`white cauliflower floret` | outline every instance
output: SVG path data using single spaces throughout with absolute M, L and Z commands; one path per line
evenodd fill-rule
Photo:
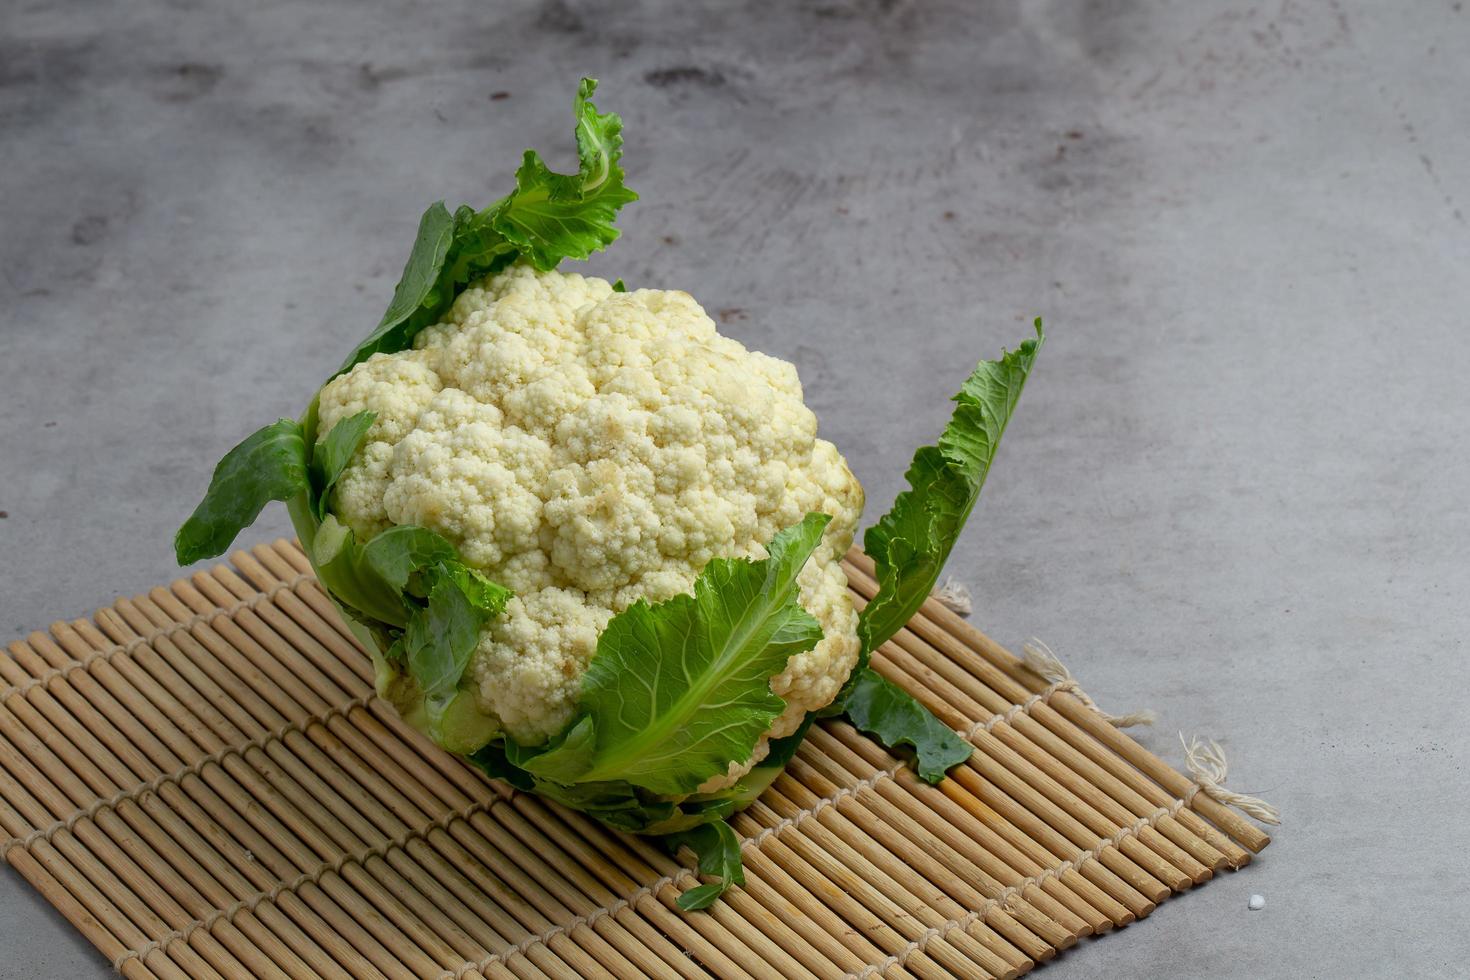
M 335 514 L 364 540 L 391 525 L 383 503 L 390 483 L 389 469 L 395 445 L 416 427 L 420 416 L 443 386 L 438 375 L 428 365 L 428 356 L 414 351 L 397 354 L 376 354 L 333 381 L 318 402 L 318 432 L 324 435 L 340 420 L 368 409 L 377 414 L 356 457 L 342 475 L 333 500 Z
M 484 632 L 471 667 L 486 706 L 508 731 L 555 733 L 565 726 L 574 713 L 578 681 L 594 653 L 598 637 L 613 615 L 611 610 L 587 603 L 581 592 L 553 587 L 513 597 L 498 628 Z
M 505 615 L 485 630 L 471 666 L 481 705 L 517 742 L 535 744 L 560 731 L 572 716 L 583 672 L 609 619 L 641 597 L 656 602 L 690 590 L 699 572 L 713 557 L 757 557 L 775 534 L 815 510 L 833 515 L 822 541 L 799 577 L 801 603 L 823 625 L 824 638 L 813 650 L 791 657 L 771 686 L 789 705 L 748 759 L 700 788 L 712 792 L 736 779 L 767 754 L 767 740 L 793 733 L 806 713 L 830 703 L 858 660 L 857 620 L 839 562 L 852 541 L 863 493 L 834 446 L 818 437 L 794 367 L 721 336 L 699 305 L 683 292 L 646 290 L 620 294 L 600 279 L 516 266 L 462 292 L 444 321 L 419 333 L 414 350 L 372 357 L 324 387 L 319 400 L 320 434 L 353 413 L 372 408 L 379 417 L 333 491 L 332 510 L 364 540 L 392 524 L 423 524 L 453 542 L 466 562 L 517 592 Z

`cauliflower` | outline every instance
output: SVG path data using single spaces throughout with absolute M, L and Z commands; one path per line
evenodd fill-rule
M 721 336 L 697 302 L 681 291 L 639 290 L 557 270 L 563 260 L 585 259 L 619 237 L 613 218 L 637 196 L 623 184 L 621 119 L 592 105 L 595 82 L 584 78 L 575 97 L 577 172 L 556 173 L 528 149 L 509 195 L 480 210 L 430 205 L 385 315 L 317 393 L 300 420 L 280 419 L 248 436 L 218 463 L 205 496 L 173 541 L 181 566 L 222 553 L 269 501 L 284 501 L 319 580 L 375 664 L 378 691 L 412 725 L 493 777 L 591 815 L 609 826 L 689 845 L 717 878 L 679 896 L 681 909 L 703 908 L 739 880 L 740 843 L 724 818 L 755 800 L 784 768 L 817 716 L 838 713 L 887 746 L 911 746 L 919 776 L 934 783 L 972 751 L 969 743 L 867 662 L 925 601 L 977 498 L 1042 336 L 974 369 L 937 444 L 918 449 L 906 474 L 909 486 L 863 537 L 874 576 L 862 614 L 855 612 L 841 561 L 852 542 L 864 495 L 837 448 L 819 437 L 794 367 Z
M 768 739 L 792 734 L 807 714 L 830 704 L 858 660 L 857 619 L 839 562 L 851 544 L 863 500 L 861 488 L 833 444 L 819 438 L 794 367 L 722 336 L 695 300 L 684 292 L 646 289 L 617 293 L 605 280 L 517 265 L 464 290 L 443 321 L 420 332 L 411 350 L 371 356 L 322 388 L 319 404 L 319 442 L 343 419 L 369 409 L 377 418 L 336 484 L 329 508 L 364 541 L 395 523 L 428 527 L 454 544 L 465 563 L 515 592 L 503 617 L 485 627 L 471 663 L 481 710 L 518 743 L 536 745 L 561 731 L 573 717 L 583 673 L 610 618 L 641 598 L 655 603 L 690 591 L 701 570 L 715 557 L 761 557 L 771 537 L 813 511 L 833 517 L 799 577 L 800 603 L 820 622 L 824 635 L 814 648 L 792 657 L 770 686 L 788 705 L 748 758 L 701 788 L 707 792 L 737 779 L 765 756 Z

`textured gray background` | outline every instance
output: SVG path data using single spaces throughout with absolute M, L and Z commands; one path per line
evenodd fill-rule
M 1045 968 L 1046 977 L 1461 977 L 1467 975 L 1467 587 L 1470 253 L 1470 15 L 1459 2 L 817 2 L 702 11 L 687 3 L 641 3 L 615 15 L 580 4 L 421 4 L 374 12 L 359 4 L 5 3 L 0 4 L 0 489 L 0 627 L 14 636 L 173 577 L 169 540 L 222 451 L 266 419 L 293 414 L 384 307 L 423 205 L 438 197 L 483 204 L 503 192 L 524 145 L 569 160 L 569 96 L 580 72 L 603 78 L 602 102 L 627 120 L 630 181 L 645 197 L 623 219 L 624 237 L 593 271 L 691 291 L 742 341 L 797 362 L 811 402 L 880 510 L 896 491 L 909 452 L 936 432 L 965 366 L 1025 337 L 1030 316 L 1046 316 L 1051 336 L 953 570 L 975 589 L 978 622 L 1006 643 L 1041 634 L 1112 709 L 1154 706 L 1164 723 L 1144 741 L 1176 761 L 1175 729 L 1222 736 L 1236 765 L 1232 784 L 1279 802 L 1287 821 L 1262 859 Z M 102 976 L 103 961 L 10 870 L 0 874 L 0 977 Z M 273 508 L 247 541 L 287 532 L 283 510 Z M 1246 911 L 1249 892 L 1268 896 L 1264 912 Z

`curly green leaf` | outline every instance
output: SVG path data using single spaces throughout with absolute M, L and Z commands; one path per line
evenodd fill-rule
M 590 99 L 598 83 L 585 77 L 579 86 L 574 105 L 579 166 L 576 174 L 559 174 L 549 169 L 535 151 L 527 149 L 516 175 L 516 191 L 480 211 L 463 204 L 452 213 L 438 201 L 423 214 L 414 245 L 387 311 L 370 336 L 356 347 L 338 370 L 339 375 L 377 352 L 391 353 L 409 348 L 418 332 L 440 320 L 466 285 L 523 258 L 544 272 L 555 268 L 562 259 L 583 259 L 614 241 L 619 233 L 613 224 L 619 210 L 638 196 L 623 184 L 621 120 L 615 113 L 599 114 Z

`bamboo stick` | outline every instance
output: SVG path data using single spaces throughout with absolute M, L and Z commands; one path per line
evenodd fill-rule
M 858 794 L 838 801 L 837 808 L 855 811 L 852 820 L 886 848 L 902 858 L 948 892 L 966 909 L 973 909 L 1000 898 L 1007 888 L 950 846 L 948 842 L 886 800 L 876 788 L 868 785 Z M 1079 934 L 1088 927 L 1038 890 L 1033 892 L 1076 926 L 1070 927 L 1038 908 L 1024 893 L 1009 898 L 1001 907 L 1050 949 L 1029 950 L 1008 931 L 1010 925 L 1001 918 L 987 919 L 990 926 L 1039 960 L 1075 944 Z M 832 761 L 810 752 L 811 762 L 800 752 L 787 768 L 797 780 L 815 792 L 832 793 L 829 787 L 843 784 L 852 777 Z
M 172 771 L 183 762 L 165 745 L 107 690 L 88 674 L 76 673 L 70 678 L 86 696 L 74 703 L 92 708 L 124 737 L 110 740 L 111 744 L 122 748 L 138 746 L 155 774 Z M 164 806 L 177 808 L 212 841 L 212 846 L 234 845 L 237 855 L 247 852 L 230 837 L 175 786 L 164 785 L 153 795 L 143 799 L 143 808 L 160 821 L 173 812 Z M 87 636 L 92 649 L 105 649 L 111 643 L 85 623 L 75 623 L 76 630 L 59 630 L 60 637 L 76 652 L 83 636 Z M 340 942 L 323 922 L 307 911 L 307 925 L 315 940 L 330 946 Z M 258 862 L 241 862 L 237 857 L 230 865 L 247 873 L 264 870 Z M 263 839 L 258 841 L 254 853 L 257 858 L 268 857 L 269 845 Z M 368 980 L 377 980 L 382 975 L 370 970 L 356 973 Z M 297 952 L 312 960 L 312 949 L 297 945 Z M 193 779 L 194 793 L 203 790 L 203 784 Z M 59 685 L 60 692 L 67 693 L 72 685 Z M 55 660 L 66 657 L 57 648 Z M 180 785 L 190 789 L 190 779 Z M 297 908 L 297 915 L 305 910 Z
M 703 940 L 698 933 L 689 932 L 681 917 L 672 913 L 655 899 L 649 898 L 640 903 L 634 903 L 644 914 L 648 916 L 666 932 L 682 935 L 685 948 L 702 944 Z M 514 795 L 508 799 L 514 805 L 520 807 L 540 804 L 535 798 L 522 795 Z M 482 785 L 468 770 L 461 766 L 455 766 L 462 782 L 472 786 Z M 554 827 L 561 826 L 554 818 L 542 811 L 538 819 L 546 822 L 542 826 L 550 825 Z M 426 746 L 430 757 L 444 753 L 432 746 Z M 558 842 L 569 847 L 567 841 L 575 842 L 574 838 L 559 837 Z M 718 958 L 719 954 L 711 947 L 707 947 L 707 952 L 712 953 Z M 594 869 L 606 870 L 606 866 L 593 865 Z M 631 890 L 635 890 L 639 886 L 634 885 Z M 731 966 L 731 972 L 738 972 Z M 625 917 L 619 915 L 620 921 Z M 681 960 L 683 954 L 678 954 Z
M 193 847 L 169 846 L 188 833 L 175 823 L 166 830 L 143 808 L 126 799 L 114 809 L 128 826 L 152 846 L 156 855 L 166 856 L 182 879 L 175 884 L 177 898 L 197 915 L 201 906 L 226 904 L 235 897 L 215 882 L 219 872 L 204 869 L 210 855 L 208 846 L 201 840 Z M 126 747 L 126 740 L 92 709 L 79 711 L 77 707 L 91 708 L 68 688 L 63 687 L 61 693 L 67 695 L 71 713 L 62 708 L 45 688 L 28 691 L 27 699 L 36 703 L 43 715 L 75 745 L 86 744 L 91 752 L 106 762 L 103 768 L 131 785 L 145 781 L 152 771 L 147 760 L 137 756 L 125 764 L 112 752 Z M 309 967 L 288 950 L 271 950 L 272 958 L 292 975 L 305 976 Z M 247 921 L 244 929 L 259 944 L 269 933 Z M 127 847 L 131 838 L 114 835 L 114 839 Z M 198 899 L 182 888 L 185 884 L 198 891 Z M 169 876 L 165 876 L 164 887 L 170 887 Z
M 520 819 L 514 824 L 529 836 L 534 832 L 539 843 L 566 851 L 603 883 L 602 906 L 614 910 L 609 913 L 623 923 L 661 957 L 668 968 L 685 977 L 707 976 L 671 939 L 697 937 L 678 916 L 671 915 L 658 901 L 647 901 L 640 910 L 638 903 L 619 904 L 642 885 L 623 869 L 633 870 L 635 861 L 613 861 L 604 853 L 596 851 L 547 811 L 537 812 L 526 804 L 534 798 L 518 794 L 508 802 Z M 650 881 L 658 875 L 649 868 L 644 877 Z
M 596 869 L 605 859 L 584 849 L 577 855 L 566 840 L 554 840 L 546 834 L 547 828 L 534 825 L 518 810 L 510 805 L 495 810 L 493 816 L 513 834 L 520 843 L 534 853 L 548 854 L 560 851 L 577 859 L 567 863 L 579 889 L 593 901 L 599 909 L 610 908 L 620 896 L 604 884 L 596 874 Z M 635 965 L 644 976 L 662 977 L 685 975 L 673 963 L 686 959 L 643 920 L 634 915 L 619 916 L 609 913 L 632 940 L 624 945 L 619 939 L 622 933 L 607 936 Z M 590 927 L 598 930 L 602 920 L 598 918 Z M 629 881 L 629 891 L 638 887 Z
M 1051 959 L 1059 949 L 1072 944 L 1075 939 L 1024 901 L 1016 898 L 1004 906 L 989 903 L 1001 890 L 997 885 L 988 896 L 958 876 L 959 869 L 942 861 L 944 845 L 899 815 L 897 822 L 892 824 L 878 817 L 855 794 L 839 799 L 830 818 L 827 809 L 816 815 L 849 844 L 877 862 L 885 871 L 914 891 L 919 887 L 917 878 L 944 894 L 944 900 L 929 903 L 948 918 L 959 918 L 974 909 L 989 908 L 980 920 L 1001 940 L 986 944 L 1013 966 L 1021 967 L 1029 958 L 1041 962 Z M 820 798 L 833 798 L 840 786 L 798 757 L 791 761 L 776 787 L 793 802 L 810 810 Z
M 511 801 L 514 805 L 554 831 L 558 839 L 579 839 L 595 852 L 607 856 L 611 866 L 628 869 L 641 884 L 625 893 L 626 905 L 678 938 L 680 945 L 718 977 L 743 976 L 746 971 L 725 953 L 735 941 L 720 923 L 708 923 L 700 916 L 688 916 L 678 912 L 673 904 L 679 891 L 675 883 L 686 870 L 650 847 L 637 847 L 634 839 L 616 834 L 580 815 L 532 796 L 518 795 Z
M 893 946 L 896 951 L 924 933 L 926 927 L 942 923 L 943 919 L 857 854 L 818 827 L 805 827 L 765 838 L 765 845 L 773 856 L 793 855 L 813 873 L 823 877 L 858 900 L 902 938 Z M 1013 972 L 1011 966 L 964 933 L 943 936 L 927 952 L 927 960 L 912 966 L 920 976 L 965 975 L 976 970 L 989 977 L 1004 977 Z M 737 823 L 752 819 L 758 828 L 773 829 L 800 811 L 777 794 L 769 794 L 785 814 L 760 800 L 737 816 Z
M 887 850 L 872 835 L 871 830 L 859 827 L 836 807 L 816 809 L 820 796 L 783 773 L 770 795 L 773 808 L 780 812 L 779 802 L 783 796 L 787 804 L 816 815 L 802 826 L 812 835 L 825 829 L 854 853 L 860 854 L 892 881 L 934 911 L 941 920 L 959 920 L 971 910 L 952 899 L 933 882 L 927 880 Z M 1051 958 L 1056 952 L 1052 946 L 1029 932 L 1008 913 L 1001 913 L 993 921 L 1004 923 L 1004 933 L 978 917 L 966 928 L 958 930 L 979 945 L 981 961 L 994 964 L 1002 974 L 1014 971 L 1017 975 L 1030 969 L 1038 960 Z
M 230 743 L 216 731 L 229 732 L 229 723 L 216 711 L 200 703 L 200 697 L 186 693 L 186 686 L 173 672 L 162 672 L 190 702 L 188 708 L 152 675 L 136 669 L 125 658 L 113 664 L 129 686 L 147 698 L 148 707 L 139 704 L 134 711 L 168 719 L 170 724 L 157 729 L 175 742 L 175 751 L 188 758 L 221 756 L 200 770 L 199 777 L 251 824 L 261 836 L 294 851 L 293 864 L 302 872 L 336 856 L 328 836 L 264 777 L 277 774 L 260 749 L 247 750 L 243 756 L 227 752 Z M 347 880 L 325 873 L 317 884 L 302 885 L 301 892 L 310 897 L 318 887 L 333 902 L 317 909 L 342 932 L 347 922 L 365 922 L 369 928 L 350 931 L 355 949 L 388 976 L 408 976 L 410 968 L 400 963 L 375 936 L 382 936 L 394 943 L 401 941 L 396 929 L 373 907 L 365 904 L 354 890 L 361 872 L 354 868 L 346 868 Z M 132 631 L 119 611 L 118 618 L 98 620 L 102 626 Z M 428 959 L 412 955 L 420 972 L 430 968 Z M 137 698 L 120 684 L 113 692 L 126 699 Z M 113 636 L 114 642 L 126 642 L 131 636 Z M 98 669 L 99 676 L 108 677 L 108 672 Z M 254 804 L 242 807 L 244 799 Z M 246 759 L 253 759 L 258 771 Z M 350 907 L 350 918 L 343 913 Z
M 130 885 L 173 928 L 192 920 L 212 905 L 198 889 L 211 889 L 214 880 L 187 854 L 166 846 L 171 839 L 128 800 L 114 810 L 102 810 L 88 820 L 80 822 L 71 831 Z M 75 770 L 92 769 L 103 781 L 96 787 L 104 799 L 136 783 L 138 777 L 112 756 L 106 743 L 89 738 L 71 716 L 53 713 L 54 723 L 33 712 L 28 699 L 13 705 L 25 726 L 47 745 L 59 752 L 64 763 Z M 284 975 L 276 972 L 280 963 L 304 973 L 306 966 L 283 946 L 269 941 L 269 933 L 257 928 L 254 923 L 244 923 L 248 936 L 231 926 L 219 938 L 231 955 L 260 976 Z M 225 971 L 236 969 L 239 964 L 209 946 L 203 951 Z M 82 745 L 102 762 L 99 766 L 82 756 Z
M 40 839 L 27 847 L 17 842 L 8 844 L 4 857 L 64 912 L 106 954 L 118 955 L 139 935 L 134 926 L 102 897 L 85 877 L 52 849 L 47 841 Z M 52 814 L 27 789 L 20 779 L 26 772 L 11 765 L 10 753 L 0 752 L 1 775 L 7 770 L 15 780 L 0 783 L 5 795 L 0 800 L 0 830 L 14 839 L 47 822 Z M 183 976 L 175 966 L 162 966 L 159 972 L 171 976 Z
M 15 789 L 0 779 L 0 832 L 30 832 L 91 805 L 97 811 L 10 857 L 129 976 L 309 976 L 345 970 L 366 980 L 442 972 L 537 978 L 604 974 L 660 977 L 844 976 L 880 963 L 886 977 L 1013 976 L 1086 934 L 1126 923 L 1164 895 L 1249 859 L 1202 795 L 1175 816 L 1158 813 L 1192 785 L 1081 705 L 927 606 L 873 661 L 977 745 L 974 758 L 938 787 L 930 787 L 845 723 L 823 722 L 761 801 L 731 821 L 746 843 L 747 883 L 698 916 L 677 912 L 673 901 L 695 876 L 646 841 L 621 837 L 546 801 L 510 792 L 436 748 L 370 696 L 372 666 L 289 541 L 235 555 L 235 563 L 99 611 L 96 623 L 59 624 L 1 659 L 0 772 L 17 776 Z M 980 725 L 1044 690 L 1050 695 L 1001 721 Z M 1084 852 L 1097 854 L 1078 868 L 1047 870 Z M 188 936 L 151 949 L 146 936 Z M 862 568 L 854 565 L 853 588 L 863 596 Z
M 1013 886 L 1019 886 L 1042 870 L 1038 865 L 1021 870 L 1005 861 L 1007 846 L 982 825 L 974 823 L 958 807 L 946 812 L 940 808 L 953 805 L 941 794 L 933 790 L 927 799 L 903 790 L 905 770 L 900 770 L 893 779 L 877 782 L 863 792 L 862 798 L 871 801 L 880 817 L 891 822 L 914 821 L 926 836 L 942 843 L 950 866 L 960 873 L 982 875 L 981 883 L 991 897 Z M 1069 946 L 1080 936 L 1112 927 L 1109 919 L 1087 906 L 1088 916 L 1077 913 L 1053 893 L 1066 887 L 1052 878 L 1041 885 L 1025 885 L 1020 896 L 1062 928 L 1070 939 L 1058 948 Z M 807 739 L 813 750 L 798 755 L 826 773 L 845 773 L 849 778 L 866 779 L 875 771 L 829 734 L 822 726 L 814 726 Z M 1046 883 L 1054 884 L 1053 892 L 1046 889 Z
M 899 922 L 913 935 L 916 931 L 904 921 L 908 918 L 903 911 L 850 871 L 829 868 L 825 871 L 777 835 L 768 837 L 754 850 L 758 850 L 810 893 L 816 895 L 850 926 L 845 935 L 859 937 L 876 945 L 886 957 L 903 948 L 909 937 L 900 932 Z M 748 840 L 757 837 L 767 826 L 746 811 L 731 817 L 731 825 Z M 913 972 L 926 980 L 954 976 L 939 964 L 926 960 L 914 965 Z M 983 976 L 993 976 L 983 971 Z
M 31 845 L 38 854 L 42 845 L 68 862 L 119 910 L 144 936 L 168 931 L 167 918 L 182 916 L 182 910 L 117 851 L 106 838 L 88 822 L 79 822 Z M 95 789 L 74 773 L 51 747 L 66 751 L 60 739 L 48 737 L 46 742 L 25 729 L 9 710 L 0 710 L 0 732 L 4 737 L 3 763 L 46 807 L 32 810 L 37 814 L 49 812 L 52 819 L 60 819 L 96 799 Z M 239 964 L 217 944 L 210 944 L 206 951 L 210 958 L 230 969 Z M 102 786 L 111 785 L 89 762 L 84 770 Z M 196 955 L 189 958 L 191 967 L 205 962 Z M 42 817 L 38 826 L 48 826 L 52 820 Z M 87 860 L 95 853 L 99 860 Z
M 583 942 L 592 945 L 597 956 L 604 961 L 608 968 L 621 971 L 627 968 L 627 964 L 611 948 L 607 947 L 603 939 L 595 934 L 578 934 Z M 241 560 L 240 564 L 243 570 L 247 571 L 257 586 L 267 585 L 261 579 L 264 573 L 259 565 Z M 606 924 L 602 929 L 614 932 L 616 941 L 628 948 L 634 947 L 621 932 L 621 927 L 614 922 Z M 569 898 L 564 892 L 561 899 L 568 904 L 581 901 L 580 897 L 576 899 Z M 357 651 L 352 650 L 353 655 L 362 656 Z
M 214 852 L 228 857 L 225 865 L 247 882 L 237 896 L 268 887 L 273 881 L 293 876 L 298 868 L 276 849 L 270 838 L 257 833 L 198 776 L 189 774 L 174 783 L 164 783 L 141 803 L 156 819 L 164 820 L 174 812 L 209 842 Z M 323 918 L 343 915 L 323 892 L 306 891 L 306 903 L 289 894 L 278 899 L 278 907 L 288 918 L 280 917 L 273 906 L 261 906 L 255 911 L 285 938 L 296 941 L 296 950 L 310 961 L 325 953 L 353 975 L 368 980 L 380 980 L 384 976 L 342 938 L 341 933 Z M 84 674 L 73 677 L 90 685 L 85 703 L 97 705 L 107 721 L 125 733 L 126 744 L 138 745 L 158 774 L 177 772 L 183 765 L 183 758 L 157 737 L 156 730 L 168 737 L 172 729 L 155 721 L 149 728 L 140 724 L 139 717 L 152 717 L 153 713 L 142 714 L 117 700 L 110 690 Z M 106 649 L 113 642 L 84 621 L 73 624 L 74 630 L 58 631 L 58 639 L 71 650 L 79 652 L 83 644 L 94 650 Z M 124 703 L 131 700 L 128 689 L 120 689 Z M 311 946 L 302 945 L 308 935 Z M 112 681 L 107 670 L 100 673 Z
M 995 836 L 1004 846 L 1012 849 L 1033 868 L 1030 875 L 1039 876 L 1059 866 L 1059 858 L 1027 836 L 1016 826 L 953 779 L 945 779 L 936 787 L 929 787 L 906 769 L 899 769 L 898 780 L 916 793 L 938 792 L 945 796 L 950 805 L 956 807 L 971 821 Z M 1084 899 L 1090 907 L 1108 916 L 1116 927 L 1134 922 L 1135 916 L 1129 909 L 1074 867 L 1056 873 L 1072 892 Z M 832 734 L 847 748 L 871 764 L 881 765 L 886 756 L 883 749 L 847 723 L 828 723 L 826 730 Z
M 1003 720 L 988 728 L 986 722 L 998 716 L 896 644 L 886 644 L 875 659 L 880 672 L 886 670 L 925 689 L 957 713 L 956 729 L 969 734 L 969 740 L 1081 819 L 1098 835 L 1107 837 L 1154 815 L 1151 810 L 1136 814 L 1039 746 Z M 1135 832 L 1132 845 L 1125 841 L 1125 852 L 1154 876 L 1178 892 L 1210 877 L 1212 870 L 1151 825 L 1144 825 Z M 1017 722 L 1024 714 L 1017 712 Z
M 104 924 L 105 919 L 96 915 L 34 857 L 26 850 L 15 848 L 4 857 L 25 879 L 106 957 L 113 960 L 127 948 Z M 152 980 L 158 976 L 183 977 L 176 969 L 155 974 L 142 960 L 131 960 L 122 964 L 120 973 L 130 980 Z

